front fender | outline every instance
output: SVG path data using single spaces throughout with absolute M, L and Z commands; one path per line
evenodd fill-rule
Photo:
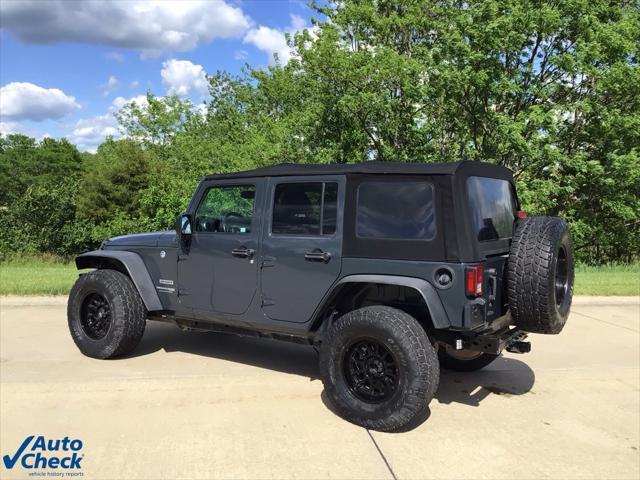
M 96 250 L 79 255 L 75 258 L 75 262 L 78 269 L 95 268 L 106 268 L 113 267 L 114 263 L 124 269 L 133 282 L 141 297 L 148 311 L 153 311 L 164 310 L 155 288 L 154 284 L 142 259 L 138 254 L 129 251 L 111 250 Z
M 420 278 L 391 275 L 367 274 L 358 274 L 354 275 L 347 275 L 335 283 L 330 293 L 325 298 L 318 313 L 321 313 L 324 309 L 332 300 L 335 294 L 344 284 L 353 283 L 369 283 L 395 285 L 405 286 L 417 290 L 424 300 L 429 312 L 434 328 L 439 329 L 444 329 L 449 328 L 451 324 L 435 287 L 425 280 Z

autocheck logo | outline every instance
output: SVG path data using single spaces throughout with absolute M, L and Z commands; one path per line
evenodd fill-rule
M 78 439 L 70 439 L 68 436 L 61 439 L 48 439 L 41 435 L 39 436 L 31 435 L 26 437 L 15 453 L 12 455 L 4 455 L 3 460 L 4 464 L 7 469 L 13 469 L 17 464 L 26 469 L 78 470 L 82 468 L 81 463 L 84 455 L 81 451 L 83 447 L 83 442 Z M 81 476 L 82 473 L 72 473 L 72 476 Z M 64 475 L 61 471 L 58 475 Z

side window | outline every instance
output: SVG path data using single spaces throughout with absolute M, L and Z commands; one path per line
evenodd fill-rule
M 271 232 L 275 234 L 296 235 L 332 235 L 336 230 L 338 184 L 333 182 L 311 182 L 307 183 L 288 183 L 278 184 L 275 189 L 272 225 Z
M 222 186 L 209 188 L 197 209 L 195 217 L 196 231 L 200 232 L 223 233 L 250 233 L 255 200 L 255 185 L 242 185 L 240 186 Z
M 434 200 L 434 189 L 432 184 L 428 182 L 371 182 L 362 182 L 358 188 L 357 199 L 356 235 L 361 238 L 392 239 L 430 240 L 435 238 L 436 230 Z

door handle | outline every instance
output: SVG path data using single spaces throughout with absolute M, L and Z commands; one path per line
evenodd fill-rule
M 233 249 L 231 252 L 232 255 L 239 258 L 251 258 L 255 254 L 255 250 L 253 249 L 249 249 L 245 247 L 242 247 L 237 249 Z
M 313 251 L 305 253 L 304 257 L 306 261 L 311 261 L 322 262 L 327 263 L 331 258 L 331 253 L 325 252 L 317 249 Z

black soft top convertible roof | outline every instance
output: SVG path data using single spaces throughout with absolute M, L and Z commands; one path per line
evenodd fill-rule
M 208 175 L 203 178 L 207 180 L 220 180 L 256 177 L 295 176 L 314 175 L 357 174 L 426 175 L 452 175 L 463 171 L 468 174 L 484 175 L 512 179 L 512 172 L 507 168 L 489 163 L 472 161 L 463 161 L 444 163 L 412 163 L 367 161 L 353 164 L 312 164 L 284 163 L 272 166 L 234 173 Z

